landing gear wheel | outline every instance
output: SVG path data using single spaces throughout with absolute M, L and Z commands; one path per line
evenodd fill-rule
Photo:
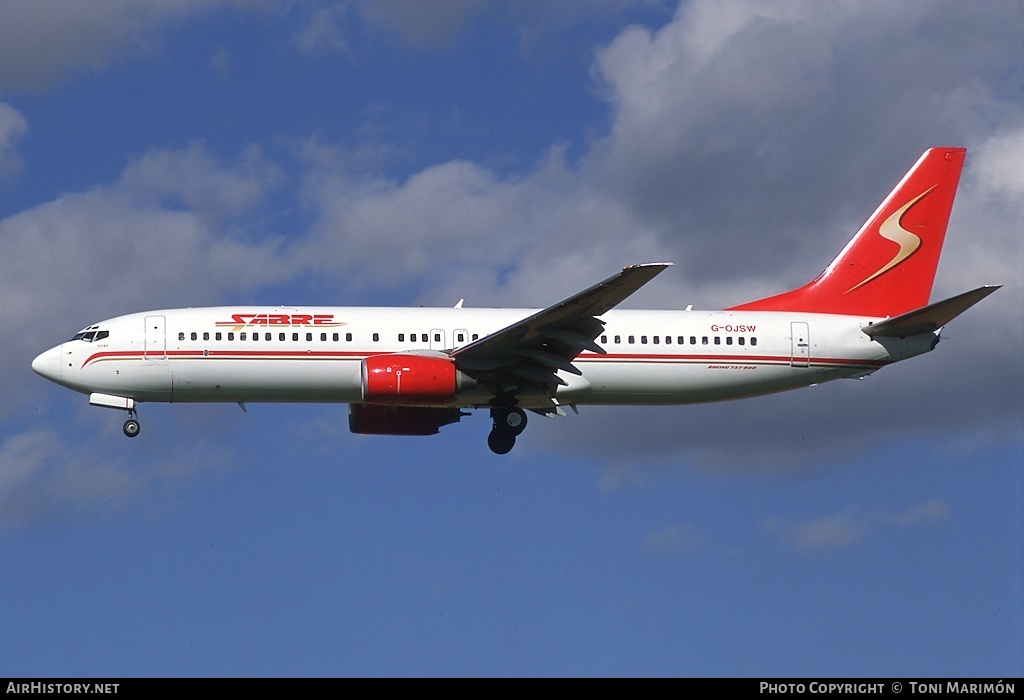
M 516 440 L 516 436 L 506 430 L 502 430 L 496 427 L 489 433 L 487 441 L 489 447 L 495 454 L 507 454 L 514 447 Z
M 527 417 L 524 411 L 518 408 L 510 408 L 504 418 L 504 423 L 513 436 L 517 436 L 525 430 L 527 422 Z
M 492 429 L 488 437 L 488 447 L 497 454 L 506 454 L 514 447 L 517 437 L 526 429 L 527 417 L 523 410 L 509 403 L 502 402 L 492 406 L 490 413 L 492 421 Z
M 138 421 L 134 419 L 127 419 L 123 426 L 124 435 L 130 438 L 136 437 L 140 431 L 140 425 Z

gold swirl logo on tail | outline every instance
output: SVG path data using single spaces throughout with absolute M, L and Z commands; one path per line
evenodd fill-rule
M 937 185 L 933 186 L 908 202 L 890 215 L 879 227 L 879 235 L 898 244 L 899 249 L 893 258 L 874 273 L 856 285 L 850 288 L 847 293 L 851 292 L 872 281 L 900 264 L 912 255 L 921 245 L 920 237 L 902 227 L 901 222 L 903 215 L 919 201 L 935 189 Z

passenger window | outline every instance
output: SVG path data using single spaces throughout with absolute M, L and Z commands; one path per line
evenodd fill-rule
M 346 333 L 345 339 L 347 340 L 345 341 L 351 342 L 353 338 L 352 333 Z
M 690 344 L 692 345 L 696 345 L 697 343 L 696 336 L 690 336 Z M 705 345 L 706 343 L 706 338 L 705 340 Z
M 424 343 L 428 342 L 428 334 L 425 333 L 421 335 L 421 342 L 425 342 Z
M 227 337 L 227 338 L 229 341 L 233 341 L 234 339 L 234 333 L 232 332 L 228 332 Z
M 743 337 L 739 337 L 738 340 L 738 344 L 742 346 L 745 345 L 745 338 Z
M 379 333 L 376 333 L 376 332 L 372 334 L 372 340 L 375 342 L 379 342 Z
M 621 336 L 617 335 L 615 336 L 614 337 L 614 343 L 617 344 L 621 344 Z
M 209 332 L 204 332 L 203 335 L 203 339 L 204 341 L 208 341 L 210 339 L 210 335 Z
M 326 342 L 327 338 L 327 333 L 325 332 L 323 333 L 321 333 L 320 338 L 321 341 Z
M 336 342 L 339 341 L 339 334 L 337 333 L 333 333 L 332 338 L 332 340 Z
M 701 340 L 701 344 L 704 345 L 708 345 L 709 343 L 709 339 L 707 336 L 703 336 Z
M 648 340 L 647 336 L 646 335 L 642 335 L 644 336 L 641 336 L 641 344 L 647 344 Z
M 405 334 L 403 333 L 399 333 L 398 336 L 398 341 L 400 342 L 404 342 L 405 338 Z
M 607 344 L 608 340 L 608 336 L 606 335 L 602 335 L 601 337 L 601 341 L 599 341 L 603 344 Z
M 670 336 L 666 336 L 665 339 L 665 343 L 667 344 L 671 344 L 672 342 L 672 337 Z
M 293 332 L 292 337 L 292 341 L 295 342 L 299 340 L 299 335 L 297 332 Z
M 652 339 L 653 343 L 655 344 L 659 344 L 660 342 L 660 337 L 656 336 L 655 335 Z
M 635 342 L 635 337 L 631 335 L 627 338 L 628 345 L 629 344 L 634 344 Z
M 311 333 L 306 333 L 306 341 L 308 342 L 313 340 L 313 334 Z
M 759 343 L 758 342 L 756 337 L 752 337 L 750 340 L 750 344 L 753 346 L 755 346 Z
M 479 339 L 479 335 L 475 333 L 473 334 L 472 335 L 472 340 L 475 341 Z
M 286 340 L 286 334 L 282 332 L 282 333 L 279 334 L 279 341 L 283 342 L 284 341 Z
M 240 332 L 239 335 L 239 340 L 241 341 L 245 341 L 247 336 L 246 332 Z
M 254 341 L 258 341 L 260 337 L 258 332 L 253 332 L 252 335 L 252 340 Z M 242 334 L 242 338 L 244 341 L 244 334 Z
M 180 341 L 184 341 L 185 340 L 185 336 L 184 332 L 179 332 L 178 336 L 178 340 Z
M 715 337 L 714 338 L 714 344 L 716 345 L 720 345 L 721 343 L 721 337 L 717 336 Z
M 222 333 L 220 332 L 216 332 L 215 335 L 215 340 L 217 341 L 221 341 L 222 339 Z
M 461 332 L 457 334 L 457 342 L 461 343 L 465 341 L 465 334 Z M 602 341 L 605 342 L 607 341 Z
M 677 344 L 681 345 L 685 344 L 685 337 L 683 336 L 678 336 L 677 340 Z

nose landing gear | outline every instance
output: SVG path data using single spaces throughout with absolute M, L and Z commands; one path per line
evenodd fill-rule
M 497 407 L 491 408 L 490 413 L 492 421 L 492 428 L 487 440 L 489 448 L 496 454 L 506 454 L 514 447 L 517 436 L 524 431 L 528 420 L 525 413 L 521 408 L 513 407 Z
M 133 398 L 97 393 L 92 393 L 89 398 L 90 405 L 116 409 L 128 412 L 128 417 L 123 426 L 124 435 L 130 438 L 136 437 L 140 431 L 140 424 L 137 418 L 136 402 Z

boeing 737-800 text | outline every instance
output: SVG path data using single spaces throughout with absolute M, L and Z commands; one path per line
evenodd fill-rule
M 651 405 L 696 403 L 759 396 L 847 377 L 862 377 L 882 367 L 935 349 L 943 325 L 998 288 L 987 285 L 934 304 L 929 299 L 966 149 L 928 149 L 821 276 L 799 289 L 718 311 L 618 310 L 614 308 L 672 263 L 635 264 L 594 286 L 545 309 L 406 308 L 330 307 L 228 307 L 157 310 L 122 316 L 91 325 L 34 359 L 32 369 L 47 379 L 89 396 L 90 404 L 128 411 L 123 433 L 132 438 L 138 434 L 137 406 L 144 402 L 256 402 L 333 402 L 349 404 L 349 428 L 358 434 L 429 435 L 467 415 L 463 409 L 489 409 L 493 425 L 487 443 L 495 453 L 508 453 L 526 425 L 527 410 L 547 417 L 584 404 Z

